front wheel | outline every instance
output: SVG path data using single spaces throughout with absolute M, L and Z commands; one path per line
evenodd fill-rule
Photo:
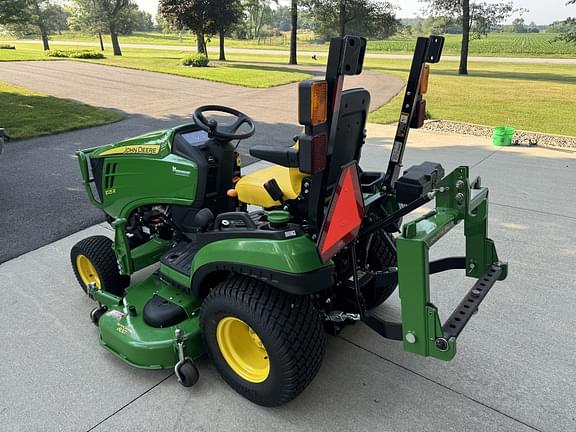
M 258 281 L 243 277 L 233 277 L 216 286 L 203 302 L 200 314 L 201 327 L 207 353 L 226 382 L 240 394 L 257 404 L 264 406 L 279 406 L 291 400 L 303 391 L 316 375 L 320 367 L 325 349 L 326 338 L 319 313 L 314 308 L 311 301 L 306 297 L 290 295 Z
M 84 291 L 88 293 L 88 285 L 92 283 L 99 289 L 106 291 L 119 296 L 123 296 L 125 290 L 128 286 L 130 282 L 130 277 L 126 275 L 121 275 L 118 268 L 112 240 L 104 236 L 92 236 L 78 242 L 71 250 L 70 256 L 73 269 L 79 283 Z

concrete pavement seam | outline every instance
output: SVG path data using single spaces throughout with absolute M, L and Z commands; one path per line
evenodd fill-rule
M 482 159 L 478 162 L 471 166 L 473 167 L 470 168 L 474 168 L 478 166 L 488 159 L 490 158 L 497 153 L 500 149 L 496 149 L 498 150 L 495 150 L 491 153 Z
M 566 218 L 572 220 L 576 220 L 576 217 L 560 214 L 538 210 L 519 207 L 505 204 L 497 203 L 498 202 L 489 201 L 489 204 L 513 209 L 518 210 L 536 213 L 551 216 Z
M 486 404 L 474 398 L 436 381 L 426 376 L 389 359 L 342 336 L 337 336 L 342 340 L 356 347 L 374 355 L 379 358 L 408 372 L 418 376 L 443 388 L 451 392 L 461 396 L 472 402 L 480 405 L 505 417 L 513 421 L 521 424 L 537 432 L 545 432 L 540 429 L 497 409 Z
M 114 416 L 125 408 L 129 406 L 134 402 L 154 389 L 173 376 L 174 376 L 174 373 L 171 373 L 160 381 L 142 393 L 131 400 L 99 422 L 93 426 L 89 428 L 86 432 L 92 431 L 99 426 Z

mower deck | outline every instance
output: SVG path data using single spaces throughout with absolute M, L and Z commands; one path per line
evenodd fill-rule
M 194 296 L 162 281 L 157 272 L 142 281 L 134 284 L 128 288 L 123 299 L 93 288 L 92 293 L 94 297 L 107 311 L 99 318 L 100 344 L 123 361 L 135 367 L 147 369 L 161 369 L 173 367 L 179 360 L 176 339 L 176 329 L 180 330 L 185 356 L 194 359 L 198 358 L 203 352 L 197 309 L 200 303 Z M 162 320 L 158 315 L 166 312 L 166 307 L 173 308 L 172 304 L 179 306 L 187 316 L 176 324 L 163 327 L 153 326 L 145 321 Z M 154 296 L 158 296 L 163 304 L 155 308 L 155 316 L 146 315 L 146 306 Z

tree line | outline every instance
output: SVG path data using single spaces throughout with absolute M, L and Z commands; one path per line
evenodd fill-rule
M 353 34 L 376 39 L 384 39 L 405 28 L 396 16 L 397 7 L 385 0 L 291 0 L 289 7 L 280 5 L 277 0 L 160 0 L 156 22 L 166 31 L 190 31 L 196 35 L 198 53 L 207 54 L 207 41 L 214 36 L 219 36 L 220 48 L 220 59 L 225 61 L 225 38 L 232 36 L 241 39 L 259 39 L 271 27 L 290 32 L 290 50 L 289 63 L 297 64 L 297 29 L 311 29 L 318 40 L 325 41 L 332 37 Z M 24 34 L 37 33 L 41 38 L 45 50 L 49 49 L 49 34 L 68 28 L 99 36 L 102 50 L 102 34 L 110 34 L 114 55 L 122 55 L 118 36 L 135 31 L 150 31 L 154 26 L 152 16 L 138 9 L 133 0 L 70 0 L 62 6 L 58 0 L 2 0 L 0 4 L 0 25 Z M 496 3 L 477 2 L 472 0 L 420 0 L 428 14 L 433 33 L 462 33 L 459 74 L 468 74 L 468 50 L 471 39 L 483 37 L 498 27 L 514 13 L 526 11 L 522 9 L 516 9 L 511 1 Z M 576 22 L 573 17 L 553 25 L 562 30 L 561 40 L 576 41 Z M 537 31 L 534 26 L 527 27 L 520 17 L 512 23 L 511 30 L 519 32 Z M 575 4 L 576 0 L 567 0 L 567 4 Z

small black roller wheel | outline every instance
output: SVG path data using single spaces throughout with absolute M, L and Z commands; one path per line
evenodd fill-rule
M 196 384 L 199 378 L 199 372 L 195 364 L 190 360 L 184 360 L 184 362 L 177 366 L 177 375 L 179 379 L 180 384 L 185 387 L 190 387 Z
M 256 280 L 244 277 L 235 276 L 217 285 L 203 301 L 200 316 L 200 323 L 207 353 L 224 380 L 241 395 L 259 405 L 272 407 L 287 403 L 301 393 L 313 379 L 320 368 L 325 349 L 326 337 L 319 314 L 308 297 L 291 295 Z
M 77 243 L 71 250 L 70 256 L 73 269 L 77 279 L 84 291 L 88 293 L 88 285 L 93 282 L 97 288 L 119 296 L 123 296 L 125 290 L 128 286 L 130 282 L 130 276 L 120 274 L 117 263 L 112 240 L 104 236 L 91 236 Z
M 99 325 L 99 321 L 103 314 L 106 313 L 107 309 L 106 307 L 98 307 L 93 309 L 90 313 L 90 318 L 94 325 L 98 326 Z

